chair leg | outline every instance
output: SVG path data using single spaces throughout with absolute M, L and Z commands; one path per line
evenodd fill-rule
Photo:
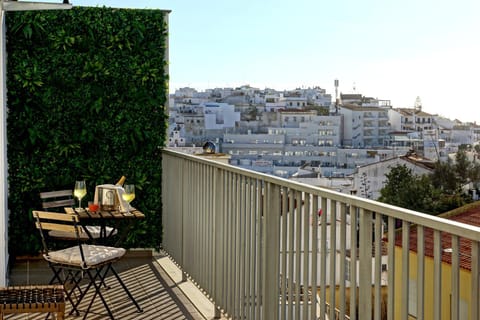
M 92 298 L 86 311 L 83 319 L 86 319 L 86 317 L 97 295 L 99 296 L 101 300 L 111 319 L 114 320 L 113 314 L 112 313 L 106 301 L 101 292 L 101 287 L 105 280 L 105 278 L 108 272 L 110 265 L 107 265 L 106 271 L 102 274 L 103 267 L 96 269 L 95 275 L 93 276 L 90 271 L 92 270 L 86 270 L 86 272 L 90 280 L 90 282 L 88 286 L 88 289 L 92 284 L 95 289 L 95 292 Z M 97 286 L 96 281 L 97 277 L 99 279 L 99 283 Z
M 72 305 L 72 309 L 69 314 L 71 315 L 74 311 L 78 317 L 80 315 L 79 311 L 77 307 L 81 301 L 81 300 L 88 290 L 88 286 L 83 292 L 80 285 L 83 278 L 83 275 L 82 277 L 78 277 L 78 275 L 82 272 L 78 271 L 74 273 L 70 272 L 69 273 L 68 278 L 64 279 L 66 283 L 70 278 L 70 283 L 73 283 L 73 287 L 69 289 L 71 290 L 66 291 L 66 296 Z M 76 298 L 76 303 L 73 302 L 72 296 L 74 294 Z M 76 288 L 79 292 L 79 296 L 75 295 L 75 290 Z
M 69 314 L 70 315 L 75 312 L 76 316 L 80 315 L 78 308 L 83 299 L 91 287 L 94 287 L 95 291 L 85 312 L 83 319 L 86 319 L 87 315 L 93 304 L 97 295 L 100 297 L 109 316 L 112 320 L 114 319 L 113 314 L 108 305 L 106 300 L 101 292 L 102 286 L 107 287 L 105 280 L 110 270 L 111 270 L 113 274 L 125 292 L 136 307 L 139 312 L 143 312 L 143 310 L 134 298 L 114 268 L 112 264 L 109 264 L 95 269 L 95 273 L 92 274 L 93 269 L 88 269 L 83 271 L 75 270 L 68 270 L 67 275 L 63 277 L 60 275 L 66 270 L 61 266 L 51 265 L 54 275 L 51 280 L 50 283 L 58 282 L 65 286 L 66 283 L 70 281 L 74 285 L 66 291 L 66 298 L 72 304 L 72 309 Z M 89 281 L 87 287 L 82 290 L 80 284 L 85 274 L 88 276 Z M 79 290 L 79 295 L 75 302 L 73 299 L 73 295 L 75 294 L 75 290 Z
M 67 300 L 71 303 L 72 309 L 69 314 L 73 314 L 74 311 L 78 317 L 79 313 L 80 314 L 77 308 L 78 303 L 74 303 L 73 298 L 72 300 L 72 295 L 76 289 L 80 292 L 80 296 L 83 296 L 84 292 L 83 293 L 81 289 L 80 284 L 82 277 L 78 277 L 81 273 L 81 271 L 76 270 L 74 273 L 73 270 L 68 270 L 67 275 L 62 280 L 61 274 L 65 271 L 63 267 L 52 264 L 49 265 L 54 274 L 49 283 L 49 284 L 53 284 L 57 282 L 63 285 L 65 289 L 66 295 Z M 67 288 L 66 283 L 69 281 L 74 284 L 70 290 L 66 290 Z
M 130 299 L 135 305 L 139 313 L 143 312 L 143 310 L 136 301 L 124 283 L 112 265 L 110 265 L 109 268 L 112 272 L 124 290 L 127 294 Z

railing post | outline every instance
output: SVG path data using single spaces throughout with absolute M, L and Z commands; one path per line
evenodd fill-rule
M 369 211 L 364 209 L 360 209 L 360 223 L 359 230 L 360 234 L 359 253 L 359 270 L 360 274 L 359 279 L 359 319 L 372 320 L 372 213 Z
M 215 195 L 214 199 L 212 229 L 213 235 L 213 245 L 214 247 L 212 261 L 213 259 L 213 286 L 212 284 L 213 291 L 212 296 L 220 296 L 221 292 L 222 277 L 223 277 L 222 265 L 224 258 L 223 254 L 224 250 L 223 246 L 225 241 L 225 236 L 223 228 L 224 215 L 223 204 L 224 194 L 223 175 L 221 169 L 214 169 L 214 184 L 212 193 Z M 221 314 L 218 304 L 220 301 L 214 302 L 214 319 L 221 319 Z
M 278 184 L 267 183 L 265 187 L 265 202 L 263 208 L 263 228 L 264 232 L 262 262 L 263 267 L 262 272 L 263 276 L 262 299 L 263 304 L 262 315 L 262 320 L 273 319 L 278 319 L 279 309 L 279 256 L 280 252 L 279 237 L 280 213 L 280 188 Z
M 479 301 L 480 297 L 480 248 L 479 242 L 475 241 L 472 241 L 471 256 L 472 287 L 471 290 L 471 319 L 478 319 L 480 316 L 479 304 L 477 302 Z
M 184 166 L 179 174 L 180 174 L 181 188 L 178 189 L 179 194 L 178 194 L 181 199 L 180 207 L 178 212 L 180 213 L 181 217 L 181 235 L 180 239 L 181 243 L 180 245 L 181 253 L 180 255 L 181 259 L 182 273 L 182 277 L 181 281 L 186 283 L 187 277 L 185 271 L 185 242 L 186 244 L 185 237 L 186 234 L 185 229 L 186 224 L 185 221 L 185 214 L 186 192 L 183 192 L 183 190 L 188 184 L 188 174 L 183 174 L 190 172 L 188 167 L 189 165 L 187 161 L 182 161 Z

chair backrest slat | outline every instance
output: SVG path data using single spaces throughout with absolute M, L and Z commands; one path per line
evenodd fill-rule
M 78 223 L 80 221 L 79 220 L 78 216 L 74 215 L 67 215 L 64 213 L 48 212 L 35 210 L 34 212 L 33 210 L 34 215 L 39 215 L 37 216 L 41 219 L 56 220 L 70 222 L 74 223 Z
M 58 208 L 62 208 L 66 207 L 70 207 L 75 205 L 75 201 L 73 197 L 73 193 L 72 190 L 60 190 L 58 191 L 41 192 L 39 195 L 42 202 L 42 208 L 46 210 Z
M 59 213 L 39 211 L 33 211 L 33 215 L 36 219 L 36 228 L 43 230 L 50 230 L 63 231 L 76 233 L 78 229 L 79 234 L 81 232 L 78 216 L 74 215 L 68 215 L 63 213 Z
M 43 230 L 51 230 L 67 232 L 75 233 L 77 228 L 78 227 L 76 227 L 72 225 L 55 223 L 45 222 L 41 222 L 41 224 L 40 226 L 37 222 L 36 225 L 39 230 L 41 226 L 42 231 Z

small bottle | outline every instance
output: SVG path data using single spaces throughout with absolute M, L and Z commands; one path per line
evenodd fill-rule
M 116 184 L 116 186 L 123 186 L 124 183 L 126 179 L 126 177 L 122 175 L 122 176 L 118 181 Z

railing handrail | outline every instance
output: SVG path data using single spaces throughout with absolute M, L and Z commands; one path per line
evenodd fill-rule
M 382 317 L 407 319 L 412 312 L 422 318 L 442 319 L 446 311 L 452 320 L 467 314 L 469 319 L 479 319 L 480 309 L 477 303 L 480 299 L 480 228 L 471 225 L 394 206 L 233 166 L 198 156 L 185 154 L 166 149 L 163 153 L 162 190 L 164 233 L 164 247 L 173 259 L 208 295 L 217 307 L 233 318 L 248 319 L 320 319 L 326 314 L 331 320 L 338 315 L 343 319 L 347 314 L 347 295 L 350 302 L 348 315 L 353 320 L 368 320 Z M 416 298 L 412 298 L 411 287 L 415 287 Z M 316 303 L 305 303 L 312 296 Z

